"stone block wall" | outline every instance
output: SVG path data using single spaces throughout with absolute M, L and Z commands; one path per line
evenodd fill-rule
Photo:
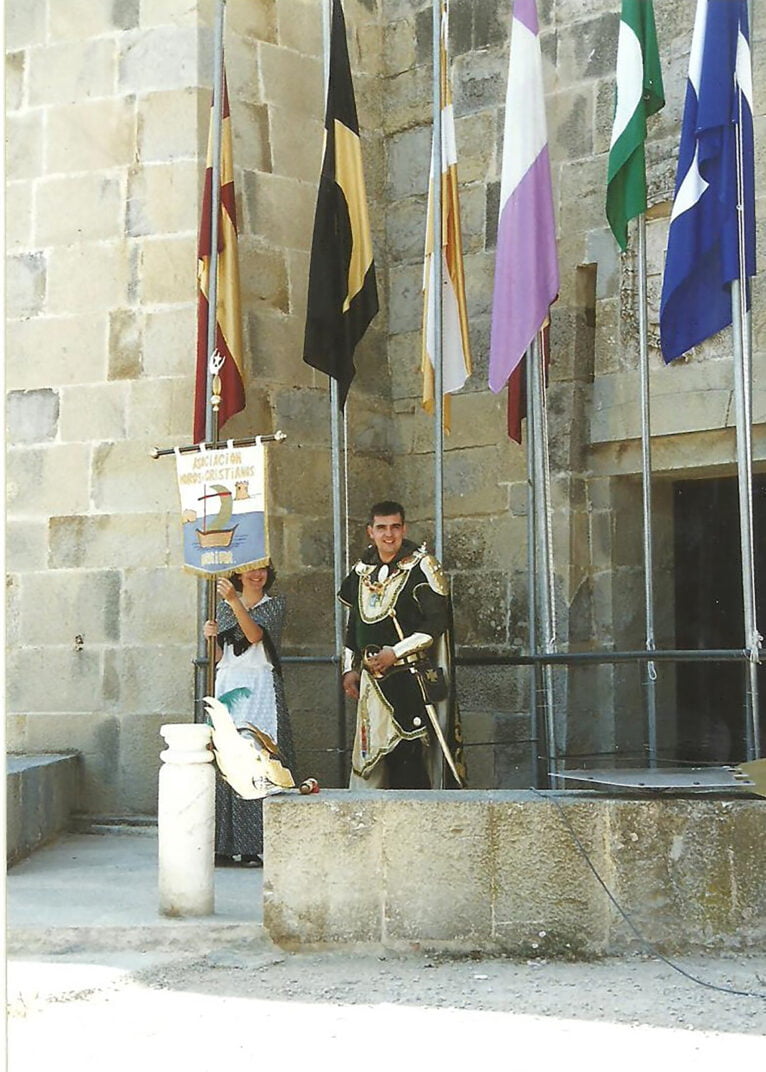
M 154 810 L 161 723 L 191 718 L 192 661 L 196 648 L 196 583 L 182 571 L 172 462 L 150 459 L 150 448 L 190 441 L 195 342 L 196 246 L 212 72 L 212 0 L 12 0 L 6 5 L 7 203 L 8 742 L 10 750 L 77 749 L 83 754 L 84 807 L 95 813 Z M 614 86 L 619 0 L 539 0 L 562 289 L 553 311 L 549 402 L 557 636 L 562 651 L 607 646 L 641 647 L 640 450 L 633 252 L 619 256 L 604 219 L 603 203 Z M 284 651 L 294 655 L 330 655 L 333 635 L 328 381 L 301 361 L 310 242 L 323 135 L 322 6 L 314 0 L 227 0 L 226 55 L 232 115 L 246 351 L 247 409 L 226 424 L 227 437 L 284 430 L 289 440 L 270 450 L 271 541 L 281 589 L 290 599 Z M 355 355 L 358 370 L 347 408 L 350 554 L 362 548 L 365 511 L 373 499 L 399 497 L 407 506 L 414 538 L 433 540 L 433 421 L 420 408 L 421 282 L 432 112 L 430 0 L 344 0 L 382 309 Z M 445 440 L 445 561 L 453 579 L 458 650 L 518 654 L 528 644 L 526 454 L 505 435 L 505 396 L 487 390 L 487 362 L 511 6 L 509 0 L 452 0 L 450 46 L 474 375 L 453 404 L 452 434 Z M 656 344 L 659 290 L 695 2 L 655 5 L 668 105 L 649 125 L 650 220 L 648 224 L 653 460 L 660 482 L 710 472 L 734 473 L 730 340 L 725 332 L 670 369 L 663 366 Z M 641 702 L 634 675 L 603 667 L 555 675 L 562 740 L 579 753 L 641 750 Z M 476 765 L 490 784 L 524 784 L 514 743 L 529 709 L 529 671 L 464 668 L 459 673 L 460 698 L 478 755 L 490 725 L 499 748 Z M 302 770 L 331 785 L 340 778 L 334 671 L 295 664 L 288 672 Z M 754 287 L 755 459 L 766 459 L 761 277 Z M 672 508 L 656 489 L 656 581 L 672 574 Z M 659 642 L 672 640 L 673 600 L 664 592 L 657 606 Z M 756 136 L 763 126 L 764 62 L 755 48 Z M 758 8 L 752 13 L 755 43 L 766 33 Z M 670 717 L 662 741 L 674 739 Z
M 766 940 L 764 857 L 758 850 L 766 820 L 762 800 L 608 799 L 594 793 L 469 792 L 370 792 L 332 791 L 313 797 L 272 797 L 265 803 L 267 868 L 264 879 L 264 924 L 273 940 L 284 947 L 302 950 L 364 947 L 404 951 L 416 949 L 503 954 L 525 958 L 586 959 L 645 950 L 645 941 L 668 954 L 762 949 Z M 631 922 L 632 928 L 598 882 L 592 867 Z
M 9 211 L 7 333 L 9 648 L 7 669 L 10 751 L 31 752 L 77 748 L 82 754 L 83 802 L 94 812 L 149 810 L 153 804 L 162 720 L 188 711 L 190 699 L 189 644 L 193 635 L 194 587 L 181 575 L 169 515 L 173 501 L 173 473 L 148 458 L 151 445 L 176 439 L 187 431 L 188 377 L 178 375 L 193 344 L 194 250 L 198 176 L 199 30 L 194 19 L 168 27 L 157 5 L 34 1 L 6 9 L 6 48 L 16 90 L 8 102 L 9 164 L 6 175 Z M 157 126 L 175 130 L 172 145 L 165 144 Z
M 561 650 L 644 648 L 640 427 L 635 243 L 621 256 L 603 213 L 611 127 L 620 3 L 548 0 L 538 3 L 561 273 L 560 295 L 552 310 L 552 356 L 548 409 L 551 454 L 557 639 Z M 505 397 L 489 394 L 486 377 L 511 5 L 504 0 L 456 1 L 451 5 L 450 42 L 468 302 L 475 371 L 464 391 L 453 400 L 453 434 L 445 441 L 445 558 L 453 576 L 458 646 L 516 653 L 527 643 L 526 478 L 524 451 L 505 438 Z M 655 5 L 667 105 L 649 124 L 648 180 L 651 209 L 647 225 L 651 409 L 655 487 L 655 637 L 658 645 L 673 646 L 672 513 L 666 494 L 674 477 L 709 471 L 735 473 L 731 339 L 726 331 L 667 369 L 659 351 L 659 298 L 695 7 L 694 0 Z M 419 406 L 420 286 L 430 132 L 431 5 L 426 0 L 410 5 L 386 3 L 386 132 L 388 147 L 389 354 L 394 409 L 404 442 L 394 461 L 413 511 L 427 531 L 433 516 L 431 429 Z M 606 665 L 554 672 L 559 740 L 573 754 L 642 755 L 645 749 L 645 672 Z M 756 464 L 763 465 L 763 334 L 754 313 L 754 404 Z M 659 674 L 660 744 L 672 750 L 674 739 L 672 666 Z M 496 701 L 495 715 L 512 719 L 530 709 L 524 670 Z M 463 704 L 469 703 L 483 671 L 461 671 Z M 762 14 L 751 12 L 753 40 L 763 37 Z M 755 86 L 764 81 L 763 65 L 754 47 Z M 756 133 L 762 124 L 763 106 L 756 93 Z
M 191 440 L 196 321 L 196 244 L 210 108 L 213 3 L 14 0 L 6 9 L 8 111 L 7 408 L 8 454 L 8 746 L 17 753 L 68 747 L 82 753 L 83 807 L 96 814 L 154 811 L 162 723 L 191 719 L 196 627 L 196 581 L 182 571 L 173 459 L 151 460 L 150 450 Z M 233 126 L 248 405 L 224 429 L 232 437 L 284 429 L 288 442 L 271 451 L 272 551 L 290 606 L 285 643 L 292 654 L 330 654 L 332 643 L 332 554 L 328 505 L 330 420 L 327 381 L 301 361 L 309 251 L 323 134 L 322 26 L 319 5 L 299 0 L 228 0 L 225 43 Z M 334 675 L 302 669 L 293 672 L 297 740 L 306 743 L 300 766 L 327 782 L 338 778 Z M 389 429 L 374 362 L 381 359 L 383 332 L 372 330 L 360 355 L 360 404 L 354 413 L 367 445 L 355 452 L 355 469 L 380 478 L 390 467 Z M 381 53 L 378 16 L 359 3 L 352 23 L 352 60 Z M 378 129 L 377 69 L 373 65 L 356 86 L 365 132 Z M 373 204 L 382 192 L 380 139 L 370 134 L 368 186 Z

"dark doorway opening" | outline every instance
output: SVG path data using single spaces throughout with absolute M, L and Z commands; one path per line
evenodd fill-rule
M 744 647 L 744 634 L 737 478 L 679 481 L 674 486 L 675 575 L 675 644 L 680 649 L 731 649 Z M 735 763 L 746 760 L 746 667 L 744 663 L 699 662 L 676 664 L 678 727 L 676 760 L 692 762 Z M 758 475 L 753 481 L 754 534 L 754 560 L 758 625 L 763 632 L 766 606 L 766 476 Z M 762 754 L 764 711 L 766 707 L 766 667 L 758 670 Z

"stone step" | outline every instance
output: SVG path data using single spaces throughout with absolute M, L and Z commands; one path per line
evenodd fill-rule
M 203 956 L 221 949 L 261 951 L 264 944 L 271 948 L 263 928 L 262 908 L 264 869 L 216 868 L 214 872 L 215 897 L 214 912 L 203 916 L 173 916 L 161 914 L 158 878 L 158 843 L 156 827 L 119 828 L 94 837 L 91 833 L 66 833 L 7 871 L 7 951 L 15 956 L 100 952 L 158 953 L 167 952 Z
M 96 816 L 76 813 L 71 816 L 69 830 L 74 833 L 91 834 L 140 834 L 144 833 L 156 836 L 157 832 L 157 817 L 152 815 L 108 816 Z
M 253 922 L 231 922 L 212 919 L 187 919 L 180 920 L 165 919 L 155 924 L 129 925 L 22 927 L 9 927 L 6 937 L 6 951 L 8 956 L 53 955 L 100 952 L 185 953 L 194 956 L 203 956 L 225 949 L 251 954 L 274 948 L 261 923 Z
M 6 848 L 7 864 L 11 865 L 29 856 L 33 851 L 50 842 L 69 828 L 70 818 L 77 805 L 79 769 L 79 753 L 54 753 L 38 754 L 14 753 L 6 756 L 7 837 Z

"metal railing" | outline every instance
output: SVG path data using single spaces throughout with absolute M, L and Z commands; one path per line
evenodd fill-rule
M 625 663 L 666 662 L 730 662 L 753 663 L 752 653 L 744 648 L 729 649 L 670 649 L 598 651 L 559 653 L 520 654 L 464 651 L 456 654 L 454 661 L 456 667 L 471 667 L 494 666 L 517 667 L 549 665 L 553 666 L 602 665 Z M 334 754 L 346 760 L 350 749 L 345 742 L 345 698 L 341 695 L 338 699 L 338 713 L 339 743 L 333 747 L 305 750 L 312 754 Z M 281 657 L 283 665 L 314 665 L 339 666 L 340 658 L 336 655 L 290 655 Z M 477 742 L 465 743 L 465 747 L 492 746 L 501 742 L 490 740 Z M 516 744 L 539 745 L 539 737 L 532 737 L 515 740 Z M 760 647 L 756 653 L 758 665 L 766 662 L 766 649 Z M 593 752 L 587 756 L 614 754 Z M 345 776 L 348 772 L 343 770 L 340 775 Z M 551 757 L 541 756 L 546 761 Z

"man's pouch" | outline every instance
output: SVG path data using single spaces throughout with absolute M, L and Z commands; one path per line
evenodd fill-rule
M 420 670 L 421 679 L 423 683 L 428 703 L 435 704 L 447 699 L 448 693 L 448 684 L 442 667 L 427 663 Z

